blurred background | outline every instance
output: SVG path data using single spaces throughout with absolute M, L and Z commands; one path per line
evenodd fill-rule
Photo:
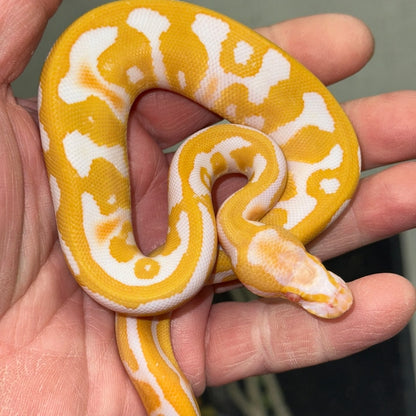
M 248 415 L 253 416 L 274 415 L 278 416 L 375 415 L 416 416 L 415 370 L 416 352 L 416 323 L 414 318 L 412 323 L 403 331 L 391 340 L 343 360 L 274 376 L 256 377 L 226 386 L 209 390 L 200 400 L 204 415 Z M 321 13 L 343 13 L 355 16 L 364 21 L 370 28 L 375 38 L 376 48 L 374 56 L 368 65 L 356 75 L 331 87 L 332 91 L 340 102 L 356 98 L 404 89 L 416 89 L 415 71 L 416 63 L 416 0 L 348 0 L 194 0 L 189 1 L 213 9 L 232 17 L 251 27 L 268 25 L 291 18 Z M 416 285 L 416 229 L 369 246 L 328 262 L 328 267 L 349 280 L 370 273 L 389 271 L 403 274 Z M 66 27 L 80 15 L 93 8 L 108 2 L 101 0 L 65 0 L 55 17 L 51 20 L 41 44 L 25 72 L 12 86 L 18 97 L 31 97 L 36 95 L 39 76 L 42 65 L 52 44 Z M 246 292 L 238 292 L 232 295 L 237 300 L 248 300 Z

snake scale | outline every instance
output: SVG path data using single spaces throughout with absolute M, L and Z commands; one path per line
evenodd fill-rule
M 352 296 L 345 283 L 305 250 L 304 245 L 320 233 L 338 217 L 353 195 L 360 173 L 359 147 L 352 126 L 340 106 L 318 79 L 285 52 L 253 31 L 215 12 L 193 5 L 171 0 L 133 0 L 110 3 L 89 12 L 69 27 L 55 44 L 44 66 L 39 89 L 39 114 L 42 144 L 54 205 L 60 242 L 68 264 L 79 285 L 95 300 L 116 313 L 116 334 L 121 359 L 147 410 L 150 415 L 198 415 L 199 410 L 191 389 L 176 362 L 171 345 L 169 313 L 196 295 L 203 286 L 237 279 L 259 296 L 287 298 L 318 317 L 333 318 L 344 313 L 352 304 Z M 142 92 L 154 88 L 173 91 L 198 103 L 229 121 L 197 132 L 184 142 L 175 155 L 169 171 L 169 227 L 165 245 L 146 257 L 136 245 L 131 217 L 129 169 L 126 138 L 129 112 L 134 101 Z M 215 216 L 211 199 L 211 187 L 220 176 L 236 172 L 247 176 L 247 185 L 228 198 Z

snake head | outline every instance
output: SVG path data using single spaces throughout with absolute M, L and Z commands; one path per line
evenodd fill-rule
M 349 309 L 353 301 L 352 293 L 344 281 L 332 272 L 327 271 L 319 259 L 307 252 L 304 246 L 299 241 L 284 230 L 280 231 L 273 228 L 267 228 L 259 232 L 251 241 L 246 250 L 246 259 L 237 261 L 235 271 L 241 282 L 252 292 L 264 297 L 280 297 L 285 298 L 299 305 L 311 314 L 324 318 L 335 318 L 340 316 Z
M 320 293 L 316 294 L 310 294 L 306 292 L 300 294 L 287 291 L 282 292 L 283 297 L 291 301 L 300 305 L 303 309 L 316 316 L 329 319 L 339 317 L 349 309 L 353 302 L 353 297 L 351 292 L 347 285 L 340 277 L 333 273 L 328 271 L 322 266 L 323 269 L 321 273 L 327 275 L 317 281 L 319 287 Z

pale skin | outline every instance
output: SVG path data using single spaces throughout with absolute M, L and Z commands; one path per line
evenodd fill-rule
M 65 265 L 58 242 L 51 200 L 42 156 L 34 101 L 14 99 L 10 86 L 26 65 L 48 19 L 59 5 L 57 0 L 0 0 L 0 84 L 0 404 L 0 414 L 109 415 L 144 415 L 140 401 L 119 360 L 114 334 L 114 316 L 86 296 L 76 284 Z M 390 273 L 358 277 L 350 286 L 356 299 L 352 310 L 338 320 L 328 321 L 314 318 L 299 308 L 286 302 L 256 301 L 248 304 L 226 303 L 212 306 L 213 288 L 207 288 L 189 304 L 175 312 L 172 327 L 173 344 L 179 363 L 199 396 L 207 385 L 218 385 L 256 374 L 279 372 L 341 358 L 388 339 L 404 327 L 415 311 L 416 291 L 405 278 Z M 361 181 L 355 199 L 343 217 L 309 247 L 314 254 L 325 259 L 416 226 L 416 163 L 408 160 L 416 157 L 416 91 L 405 91 L 347 102 L 344 107 L 356 130 L 362 147 L 364 169 L 400 161 L 396 166 Z M 195 130 L 216 120 L 215 116 L 197 106 L 169 93 L 150 92 L 139 101 L 132 112 L 129 133 L 134 196 L 140 245 L 148 251 L 162 243 L 166 227 L 166 174 L 170 158 L 163 155 L 160 149 L 171 145 Z M 295 56 L 327 84 L 346 78 L 360 69 L 372 55 L 373 40 L 366 26 L 353 18 L 336 15 L 327 15 L 299 19 L 260 29 L 263 34 Z M 236 177 L 222 182 L 215 192 L 218 202 L 242 182 Z

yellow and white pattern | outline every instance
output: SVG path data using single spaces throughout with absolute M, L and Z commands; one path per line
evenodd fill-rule
M 347 311 L 353 301 L 350 291 L 340 278 L 327 271 L 317 259 L 306 252 L 304 246 L 338 217 L 352 196 L 359 177 L 359 149 L 353 129 L 339 105 L 319 80 L 283 51 L 251 30 L 223 16 L 200 7 L 172 0 L 132 0 L 110 3 L 88 13 L 68 28 L 51 51 L 42 74 L 39 93 L 39 113 L 42 142 L 55 209 L 61 245 L 73 274 L 83 289 L 98 302 L 117 313 L 116 330 L 121 358 L 150 415 L 197 415 L 199 411 L 190 387 L 178 367 L 171 348 L 169 313 L 197 294 L 203 286 L 237 278 L 251 290 L 263 296 L 285 297 L 319 317 L 334 318 Z M 232 123 L 206 129 L 190 137 L 176 153 L 170 169 L 169 184 L 169 227 L 166 245 L 145 257 L 135 243 L 131 218 L 129 172 L 126 139 L 127 122 L 131 105 L 139 94 L 151 88 L 169 89 L 191 99 L 227 119 Z M 228 199 L 215 217 L 211 200 L 211 188 L 216 179 L 231 172 L 240 172 L 248 177 L 247 185 Z

